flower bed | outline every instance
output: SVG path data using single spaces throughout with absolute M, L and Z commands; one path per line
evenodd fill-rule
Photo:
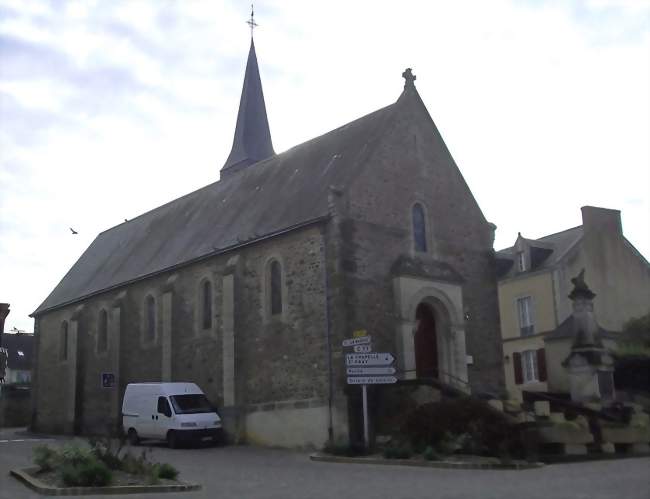
M 71 494 L 81 495 L 116 492 L 125 493 L 132 492 L 197 490 L 201 486 L 183 483 L 177 479 L 179 472 L 170 464 L 153 462 L 145 449 L 138 456 L 124 450 L 124 440 L 115 447 L 115 440 L 110 438 L 89 440 L 89 445 L 68 444 L 60 448 L 53 448 L 46 445 L 34 447 L 34 463 L 38 466 L 22 470 L 12 470 L 12 475 L 21 480 L 38 492 L 52 495 Z

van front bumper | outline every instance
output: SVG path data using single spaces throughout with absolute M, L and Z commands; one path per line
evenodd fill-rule
M 191 429 L 174 430 L 178 437 L 184 440 L 190 441 L 191 440 L 200 440 L 209 438 L 216 439 L 220 437 L 222 433 L 222 427 L 216 427 L 215 428 L 197 429 Z

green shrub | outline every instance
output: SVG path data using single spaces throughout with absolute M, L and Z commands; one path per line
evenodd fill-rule
M 112 478 L 112 474 L 107 465 L 96 457 L 91 449 L 85 449 L 73 444 L 64 447 L 60 453 L 60 465 L 59 470 L 61 478 L 65 485 L 70 486 L 104 486 L 109 484 Z
M 425 404 L 412 411 L 406 419 L 402 432 L 412 444 L 417 446 L 423 443 L 446 455 L 461 450 L 475 454 L 496 455 L 501 453 L 504 441 L 513 453 L 518 446 L 519 434 L 504 414 L 496 410 L 480 399 L 461 398 Z
M 78 466 L 79 477 L 81 486 L 107 486 L 111 481 L 112 477 L 112 473 L 108 467 L 102 462 L 98 460 L 93 460 L 83 463 Z
M 389 459 L 409 459 L 413 454 L 413 449 L 410 443 L 406 442 L 398 444 L 391 443 L 384 449 L 383 454 L 384 458 Z
M 125 438 L 115 439 L 110 436 L 90 438 L 89 442 L 91 453 L 99 460 L 111 469 L 120 469 L 123 457 L 120 455 L 124 446 L 126 441 Z
M 66 486 L 78 486 L 81 480 L 80 475 L 79 468 L 69 463 L 62 465 L 59 471 L 61 478 L 63 482 Z
M 33 450 L 33 459 L 34 463 L 38 466 L 41 471 L 49 471 L 55 468 L 60 460 L 59 455 L 56 450 L 51 448 L 46 445 L 37 445 Z
M 436 452 L 431 446 L 427 446 L 422 454 L 424 459 L 428 461 L 438 460 L 439 456 Z
M 143 450 L 140 456 L 135 456 L 128 452 L 122 458 L 120 467 L 124 472 L 143 476 L 152 474 L 153 464 L 149 459 L 146 450 Z
M 450 455 L 464 449 L 475 446 L 469 433 L 455 434 L 446 431 L 438 442 L 435 449 L 442 455 Z
M 83 448 L 76 444 L 67 444 L 61 449 L 60 454 L 62 464 L 70 464 L 74 466 L 91 461 L 95 459 L 91 449 Z
M 156 472 L 158 477 L 164 479 L 175 480 L 179 473 L 177 469 L 171 465 L 167 463 L 164 463 L 156 465 Z

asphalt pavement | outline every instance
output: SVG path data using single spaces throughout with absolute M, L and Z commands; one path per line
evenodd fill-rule
M 650 499 L 650 458 L 634 458 L 551 465 L 538 469 L 518 471 L 484 470 L 455 470 L 394 466 L 323 463 L 309 461 L 309 452 L 259 448 L 246 446 L 233 446 L 186 449 L 169 449 L 161 445 L 153 445 L 152 458 L 157 461 L 170 463 L 179 469 L 181 480 L 201 483 L 204 489 L 195 492 L 129 495 L 124 497 L 150 499 L 155 496 L 167 499 L 229 498 L 236 499 L 419 499 L 473 499 Z M 31 466 L 31 449 L 39 444 L 63 445 L 69 438 L 29 435 L 19 429 L 0 429 L 0 499 L 42 498 L 8 474 L 11 468 Z M 115 499 L 115 495 L 99 495 L 92 498 Z

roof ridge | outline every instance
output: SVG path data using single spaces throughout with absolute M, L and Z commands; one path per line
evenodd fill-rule
M 540 237 L 536 239 L 530 239 L 533 240 L 539 240 L 550 237 L 554 236 L 567 232 L 584 227 L 581 223 L 580 225 L 549 234 Z
M 271 161 L 275 158 L 302 147 L 322 138 L 339 131 L 344 128 L 387 110 L 396 104 L 392 103 L 353 120 L 334 129 L 295 145 L 286 150 L 252 164 L 236 173 L 244 171 L 250 172 L 254 168 L 259 168 L 261 165 Z M 189 192 L 160 205 L 150 209 L 132 218 L 99 232 L 98 236 L 136 220 L 174 203 L 218 184 L 224 181 L 228 181 L 236 175 L 228 175 L 206 185 Z

